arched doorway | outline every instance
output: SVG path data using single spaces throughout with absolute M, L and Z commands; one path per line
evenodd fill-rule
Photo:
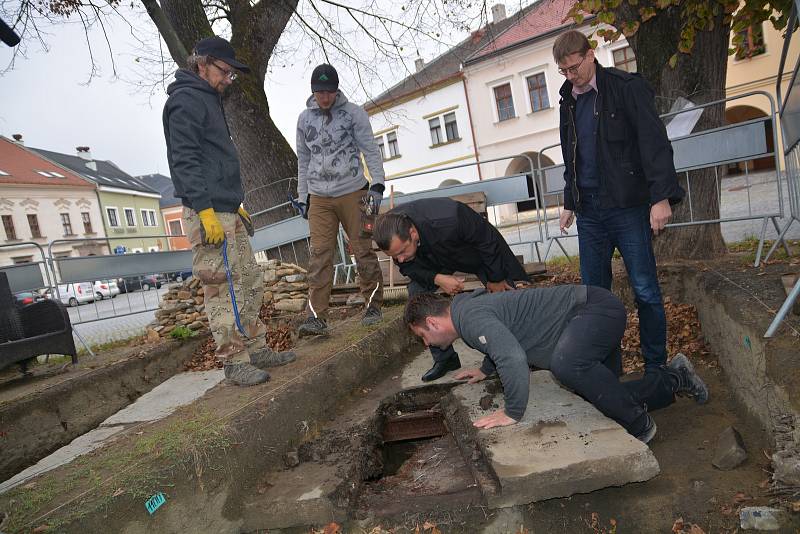
M 747 105 L 737 105 L 729 108 L 725 110 L 725 120 L 727 124 L 734 124 L 760 118 L 767 117 L 767 113 L 756 107 Z M 727 165 L 726 170 L 728 175 L 757 171 L 766 171 L 775 169 L 775 162 L 774 157 L 768 156 L 769 157 L 760 158 Z M 773 135 L 772 120 L 770 119 L 764 122 L 765 132 L 766 136 L 767 150 L 771 152 L 775 151 L 775 145 Z
M 527 157 L 520 156 L 513 159 L 506 170 L 505 175 L 510 176 L 518 174 L 525 174 L 527 178 L 528 188 L 528 193 L 531 200 L 517 203 L 517 211 L 521 212 L 535 210 L 542 205 L 543 197 L 543 193 L 539 188 L 534 186 L 534 178 L 531 174 L 531 161 L 535 173 L 540 167 L 544 168 L 549 167 L 554 165 L 553 161 L 547 156 L 541 156 L 536 152 L 530 152 L 524 152 Z M 549 190 L 548 184 L 544 183 L 544 190 Z
M 451 186 L 458 185 L 462 184 L 462 182 L 456 179 L 446 179 L 439 184 L 439 188 Z

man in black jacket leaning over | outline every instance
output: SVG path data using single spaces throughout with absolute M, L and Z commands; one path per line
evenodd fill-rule
M 666 320 L 650 235 L 661 232 L 672 215 L 670 204 L 679 202 L 685 193 L 677 182 L 671 145 L 655 108 L 653 90 L 640 75 L 600 66 L 586 36 L 576 29 L 561 34 L 554 44 L 553 53 L 561 74 L 567 78 L 560 90 L 560 135 L 565 168 L 564 210 L 559 221 L 562 233 L 571 225 L 576 211 L 582 283 L 610 289 L 612 280 L 611 259 L 615 247 L 621 252 L 635 297 L 639 317 L 641 348 L 645 363 L 645 380 L 655 393 L 648 396 L 650 410 L 669 405 L 673 400 L 674 387 L 666 370 Z
M 463 281 L 452 274 L 457 271 L 476 275 L 491 293 L 513 290 L 515 281 L 528 281 L 527 275 L 498 230 L 468 206 L 448 198 L 430 198 L 405 203 L 380 216 L 376 222 L 373 239 L 380 248 L 395 260 L 402 274 L 412 279 L 408 289 L 410 298 L 420 293 L 433 292 L 440 288 L 451 296 L 463 290 Z M 442 348 L 430 346 L 435 365 L 421 377 L 423 381 L 436 380 L 448 372 L 460 368 L 460 361 L 452 346 Z

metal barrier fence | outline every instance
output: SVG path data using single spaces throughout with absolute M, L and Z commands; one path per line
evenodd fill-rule
M 738 222 L 752 220 L 763 220 L 754 267 L 760 264 L 767 227 L 770 220 L 779 236 L 765 261 L 780 242 L 789 252 L 777 220 L 784 217 L 784 212 L 779 155 L 777 150 L 770 150 L 766 132 L 771 128 L 773 140 L 777 142 L 777 133 L 775 105 L 771 95 L 763 91 L 754 91 L 747 93 L 711 102 L 683 110 L 662 115 L 662 119 L 674 118 L 679 115 L 753 96 L 761 96 L 769 100 L 770 114 L 765 117 L 692 133 L 672 139 L 675 168 L 687 193 L 685 200 L 688 204 L 688 219 L 669 223 L 666 227 L 674 227 Z M 746 193 L 746 209 L 713 219 L 696 218 L 695 205 L 699 200 L 693 198 L 691 172 L 706 169 L 713 169 L 717 196 L 722 211 L 722 190 L 719 166 L 744 163 L 744 183 L 740 188 Z M 775 169 L 767 185 L 774 185 L 775 195 L 766 203 L 754 207 L 751 188 L 749 161 L 768 157 L 774 158 Z M 562 186 L 560 190 L 548 190 L 547 184 L 558 183 L 557 177 L 563 176 L 564 164 L 542 167 L 541 162 L 544 153 L 560 147 L 560 143 L 543 148 L 540 152 L 537 179 L 545 199 L 555 198 L 554 204 L 563 205 L 563 177 L 559 180 Z M 576 227 L 566 235 L 561 235 L 557 226 L 554 231 L 546 223 L 545 231 L 548 242 L 545 252 L 546 261 L 554 242 L 568 255 L 560 240 L 577 237 Z M 559 206 L 558 215 L 562 212 Z
M 782 82 L 793 31 L 787 31 L 784 40 L 776 81 L 776 93 L 778 97 L 787 181 L 789 204 L 789 219 L 779 234 L 779 238 L 768 252 L 767 259 L 772 253 L 795 221 L 800 221 L 800 78 L 797 73 L 800 69 L 800 57 L 794 59 L 793 71 L 786 95 L 782 94 Z M 800 294 L 800 279 L 799 277 L 789 294 L 763 336 L 767 338 L 773 337 L 778 328 L 791 309 Z M 794 30 L 800 10 L 800 0 L 794 0 L 790 14 L 787 27 Z

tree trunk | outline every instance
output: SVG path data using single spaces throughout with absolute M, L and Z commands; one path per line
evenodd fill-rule
M 296 1 L 283 2 L 263 0 L 254 7 L 248 2 L 229 0 L 225 2 L 232 31 L 231 41 L 238 55 L 253 71 L 249 74 L 240 76 L 228 90 L 223 100 L 227 121 L 240 157 L 243 186 L 245 193 L 245 207 L 251 212 L 258 212 L 286 202 L 286 190 L 296 191 L 295 182 L 286 179 L 297 175 L 297 161 L 293 150 L 271 119 L 264 84 L 268 61 L 280 36 L 289 20 Z M 191 51 L 198 40 L 214 34 L 201 0 L 161 0 L 161 9 L 186 51 Z M 283 219 L 294 214 L 290 209 L 277 209 L 255 219 L 256 227 Z M 164 33 L 164 21 L 154 19 L 160 32 Z M 172 58 L 179 64 L 185 64 L 185 58 Z M 142 0 L 146 7 L 150 0 Z M 147 12 L 154 13 L 151 5 Z
M 700 104 L 724 98 L 725 92 L 730 26 L 722 23 L 723 13 L 717 15 L 713 31 L 698 31 L 692 54 L 679 54 L 675 69 L 669 67 L 669 59 L 676 47 L 683 27 L 678 6 L 659 11 L 657 15 L 641 25 L 636 34 L 628 38 L 636 58 L 638 71 L 654 86 L 656 97 L 656 105 L 660 113 L 667 112 L 674 101 L 681 96 L 696 104 Z M 671 228 L 653 240 L 656 255 L 687 259 L 703 259 L 716 257 L 727 252 L 718 223 Z M 673 208 L 673 222 L 719 219 L 719 192 L 716 167 L 679 174 L 679 181 L 687 192 L 685 199 Z M 695 128 L 699 131 L 722 126 L 724 118 L 724 104 L 706 108 Z M 615 12 L 618 23 L 639 20 L 638 9 L 623 2 Z

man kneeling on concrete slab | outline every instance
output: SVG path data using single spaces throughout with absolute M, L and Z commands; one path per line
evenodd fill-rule
M 656 434 L 656 423 L 647 412 L 648 394 L 647 383 L 639 380 L 620 382 L 621 366 L 620 343 L 626 327 L 626 311 L 621 301 L 605 288 L 580 285 L 548 287 L 489 294 L 483 290 L 457 295 L 452 300 L 442 295 L 426 293 L 410 298 L 405 311 L 405 323 L 429 346 L 448 347 L 458 338 L 485 355 L 482 367 L 463 370 L 454 376 L 475 383 L 497 372 L 504 388 L 505 408 L 474 421 L 475 427 L 488 428 L 515 424 L 522 418 L 528 402 L 530 366 L 549 369 L 557 380 L 594 405 L 601 412 L 621 425 L 632 435 L 646 443 Z M 667 366 L 675 394 L 691 396 L 700 404 L 708 401 L 707 387 L 684 355 L 680 354 Z

